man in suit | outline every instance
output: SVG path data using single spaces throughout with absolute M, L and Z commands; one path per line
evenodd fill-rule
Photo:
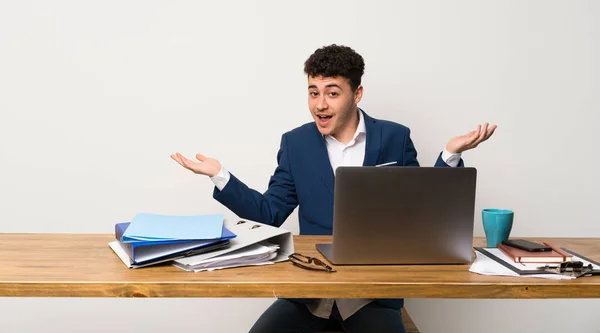
M 410 137 L 410 129 L 400 124 L 373 118 L 357 106 L 363 95 L 361 80 L 364 70 L 364 60 L 358 53 L 346 46 L 331 45 L 316 50 L 305 63 L 305 72 L 308 78 L 308 106 L 314 121 L 283 134 L 277 158 L 278 165 L 270 179 L 267 192 L 260 193 L 248 187 L 220 164 L 217 160 L 197 154 L 197 161 L 189 159 L 178 153 L 170 156 L 178 163 L 197 174 L 209 176 L 216 186 L 212 196 L 240 217 L 276 226 L 280 226 L 298 205 L 300 235 L 332 235 L 335 169 L 340 166 L 372 166 L 395 161 L 398 166 L 419 166 L 416 150 Z M 318 332 L 328 325 L 328 321 L 338 321 L 347 332 L 404 332 L 400 309 L 403 305 L 403 300 L 385 299 L 278 299 L 261 315 L 250 332 Z M 490 137 L 497 127 L 486 124 L 467 134 L 452 138 L 438 157 L 435 166 L 444 167 L 464 166 L 460 153 L 473 148 Z

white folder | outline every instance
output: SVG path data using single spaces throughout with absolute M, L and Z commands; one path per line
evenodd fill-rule
M 248 220 L 236 220 L 226 219 L 223 225 L 237 236 L 229 241 L 229 246 L 223 249 L 204 253 L 174 260 L 174 265 L 183 269 L 189 268 L 201 264 L 207 260 L 220 256 L 223 256 L 232 252 L 237 251 L 236 253 L 243 252 L 243 248 L 248 248 L 254 245 L 265 242 L 279 246 L 276 256 L 269 261 L 278 262 L 288 260 L 288 256 L 294 252 L 293 237 L 292 233 L 286 229 Z

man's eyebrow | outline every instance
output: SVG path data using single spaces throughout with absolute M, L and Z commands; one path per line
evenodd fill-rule
M 329 84 L 324 87 L 328 88 L 337 88 L 341 90 L 343 90 L 339 85 L 332 83 L 333 84 Z M 319 88 L 315 85 L 310 85 L 309 84 L 308 89 L 317 89 Z
M 326 85 L 326 88 L 330 88 L 335 87 L 341 90 L 343 89 L 338 85 L 336 84 L 331 83 L 333 84 L 330 84 Z

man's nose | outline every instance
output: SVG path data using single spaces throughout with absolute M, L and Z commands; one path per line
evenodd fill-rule
M 320 96 L 317 102 L 316 106 L 318 111 L 324 110 L 328 108 L 328 105 L 325 96 Z

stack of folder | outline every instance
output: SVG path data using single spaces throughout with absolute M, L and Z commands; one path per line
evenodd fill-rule
M 222 214 L 190 216 L 177 216 L 146 214 L 137 214 L 131 222 L 117 223 L 115 227 L 115 236 L 116 240 L 109 243 L 110 247 L 124 263 L 128 268 L 137 268 L 171 261 L 182 258 L 227 248 L 230 240 L 237 236 L 224 226 Z

